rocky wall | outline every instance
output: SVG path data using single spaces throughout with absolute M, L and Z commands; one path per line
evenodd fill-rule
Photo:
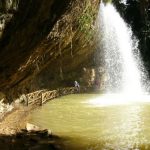
M 1 36 L 0 45 L 1 50 L 0 53 L 0 82 L 1 80 L 0 90 L 6 93 L 11 100 L 12 95 L 18 95 L 23 93 L 27 93 L 46 88 L 50 89 L 54 89 L 58 87 L 64 86 L 64 84 L 71 84 L 73 80 L 78 79 L 82 70 L 84 66 L 86 66 L 91 63 L 89 60 L 92 54 L 95 49 L 94 36 L 93 37 L 95 29 L 94 25 L 95 21 L 97 12 L 99 7 L 99 0 L 82 0 L 84 1 L 77 0 L 71 1 L 73 0 L 43 0 L 45 1 L 37 0 L 31 0 L 27 1 L 22 0 L 18 1 L 13 1 L 9 4 L 5 5 L 1 3 L 1 9 L 0 9 L 3 14 L 8 14 L 11 12 L 12 17 L 8 22 L 3 29 L 2 38 Z M 3 7 L 7 5 L 7 9 Z

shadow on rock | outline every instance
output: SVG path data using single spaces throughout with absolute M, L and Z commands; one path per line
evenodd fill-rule
M 59 143 L 60 138 L 58 136 L 52 135 L 49 131 L 45 129 L 46 130 L 32 131 L 28 131 L 25 129 L 22 130 L 14 135 L 0 135 L 0 149 L 3 150 L 59 150 L 61 149 L 58 143 Z

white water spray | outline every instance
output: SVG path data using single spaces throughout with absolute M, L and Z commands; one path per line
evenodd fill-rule
M 133 34 L 131 30 L 121 17 L 112 4 L 109 3 L 105 5 L 106 4 L 101 3 L 98 17 L 99 35 L 99 40 L 100 55 L 102 55 L 101 60 L 102 58 L 102 65 L 103 65 L 105 69 L 105 73 L 107 77 L 106 86 L 107 93 L 122 93 L 128 95 L 137 95 L 142 94 L 144 93 L 144 89 L 142 81 L 145 77 L 144 70 L 145 70 L 140 59 L 140 57 L 138 47 L 138 41 L 133 36 Z

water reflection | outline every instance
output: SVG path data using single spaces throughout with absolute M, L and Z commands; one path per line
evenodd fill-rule
M 127 105 L 131 104 L 144 103 L 149 103 L 150 101 L 150 96 L 146 94 L 144 95 L 145 94 L 141 95 L 141 94 L 134 95 L 128 94 L 130 95 L 126 94 L 104 94 L 99 97 L 92 99 L 88 101 L 85 102 L 88 103 L 92 105 L 94 107 L 104 107 L 104 106 L 106 107 L 114 105 Z
M 32 113 L 30 121 L 35 124 L 47 128 L 51 129 L 53 132 L 61 137 L 59 143 L 62 147 L 63 150 L 132 150 L 130 149 L 139 150 L 149 150 L 150 148 L 150 105 L 147 103 L 129 103 L 125 105 L 114 105 L 107 107 L 94 107 L 89 103 L 89 99 L 94 99 L 97 95 L 84 94 L 82 95 L 72 95 L 63 97 L 54 101 L 52 101 L 43 106 L 43 108 L 35 111 Z
M 141 131 L 141 120 L 140 116 L 141 108 L 140 106 L 129 106 L 123 109 L 118 112 L 117 113 L 117 118 L 116 118 L 110 121 L 113 121 L 111 125 L 110 123 L 109 129 L 111 129 L 108 131 L 110 135 L 109 139 L 110 138 L 111 138 L 113 142 L 112 144 L 109 144 L 108 148 L 116 149 L 123 148 L 127 148 L 125 149 L 131 148 L 129 149 L 134 148 L 136 142 L 137 144 L 139 140 L 139 136 Z M 113 130 L 111 131 L 112 126 L 113 126 Z

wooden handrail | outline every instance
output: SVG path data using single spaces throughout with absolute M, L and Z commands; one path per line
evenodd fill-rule
M 32 93 L 26 94 L 27 99 L 27 103 L 25 103 L 29 106 L 30 105 L 41 105 L 50 100 L 58 97 L 61 96 L 69 94 L 71 94 L 75 93 L 76 90 L 75 87 L 65 87 L 67 88 L 62 88 L 55 90 L 50 91 L 46 90 L 44 90 L 36 91 Z

